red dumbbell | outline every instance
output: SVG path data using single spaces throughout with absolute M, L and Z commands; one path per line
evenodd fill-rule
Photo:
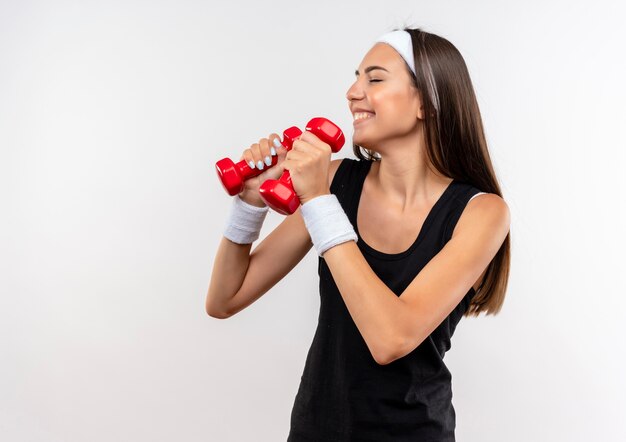
M 293 188 L 290 173 L 286 169 L 278 181 L 269 179 L 263 182 L 259 188 L 259 192 L 261 197 L 267 206 L 282 214 L 287 215 L 293 214 L 299 206 L 300 202 Z M 305 130 L 310 132 L 317 136 L 322 141 L 330 145 L 332 152 L 338 152 L 344 144 L 345 138 L 341 129 L 329 120 L 321 117 L 317 117 L 310 120 L 307 124 Z M 300 133 L 295 137 L 287 140 L 287 149 L 291 151 L 293 141 L 303 133 L 298 128 L 293 127 L 289 129 L 295 129 Z
M 236 164 L 229 158 L 224 158 L 218 161 L 215 165 L 218 176 L 224 188 L 229 195 L 233 196 L 241 193 L 244 189 L 244 182 L 248 179 L 259 175 L 271 167 L 277 164 L 277 155 L 271 157 L 272 161 L 270 166 L 265 165 L 263 171 L 256 168 L 252 169 L 244 159 Z M 296 127 L 294 126 L 287 129 L 283 132 L 283 146 L 288 146 L 286 149 L 290 151 L 293 141 L 303 133 Z

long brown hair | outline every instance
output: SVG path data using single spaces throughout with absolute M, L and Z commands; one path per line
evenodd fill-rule
M 406 64 L 406 68 L 422 100 L 424 115 L 434 117 L 426 117 L 424 121 L 427 157 L 436 170 L 445 176 L 471 184 L 484 192 L 497 194 L 502 198 L 502 193 L 490 158 L 479 108 L 466 64 L 458 49 L 445 38 L 421 30 L 406 27 L 402 29 L 411 34 L 416 76 Z M 482 312 L 493 315 L 497 314 L 502 308 L 508 283 L 510 268 L 510 231 L 499 250 L 488 266 L 483 280 L 464 316 L 477 316 Z M 353 152 L 360 160 L 379 161 L 380 157 L 372 151 L 353 143 Z

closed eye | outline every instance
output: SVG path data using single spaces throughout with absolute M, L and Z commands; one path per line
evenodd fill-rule
M 373 82 L 379 82 L 383 80 L 373 79 L 369 81 L 370 83 Z

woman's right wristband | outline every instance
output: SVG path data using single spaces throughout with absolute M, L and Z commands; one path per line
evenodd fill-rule
M 261 228 L 265 218 L 269 210 L 269 207 L 258 207 L 247 203 L 241 199 L 237 194 L 233 199 L 230 214 L 225 227 L 223 235 L 232 242 L 239 244 L 250 244 L 259 238 Z

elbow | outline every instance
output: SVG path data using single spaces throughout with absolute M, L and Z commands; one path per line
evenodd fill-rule
M 376 363 L 380 365 L 387 365 L 399 358 L 401 356 L 397 356 L 395 353 L 387 352 L 383 354 L 381 354 L 375 355 L 374 358 Z
M 385 358 L 375 357 L 375 360 L 378 365 L 388 365 L 388 364 L 393 361 L 389 358 Z
M 210 317 L 218 319 L 226 319 L 230 317 L 230 315 L 229 315 L 224 312 L 207 309 L 206 312 Z
M 399 342 L 395 342 L 395 345 L 389 345 L 384 351 L 379 353 L 374 359 L 380 365 L 387 365 L 407 355 L 417 347 L 412 341 L 410 342 L 405 339 L 401 339 Z
M 385 352 L 387 353 L 376 355 L 374 358 L 377 364 L 382 365 L 387 365 L 396 360 L 400 358 L 400 356 L 398 356 L 394 353 L 390 352 Z
M 226 319 L 230 317 L 231 315 L 227 312 L 221 309 L 218 309 L 213 306 L 209 303 L 207 298 L 207 302 L 205 304 L 205 310 L 208 316 L 218 319 Z
M 385 351 L 383 352 L 379 352 L 375 354 L 373 354 L 373 357 L 376 363 L 380 365 L 387 365 L 394 361 L 394 360 L 398 359 L 393 352 L 389 351 Z
M 230 317 L 230 315 L 228 315 L 222 312 L 218 312 L 210 311 L 207 310 L 207 313 L 210 317 L 218 319 L 226 319 Z

